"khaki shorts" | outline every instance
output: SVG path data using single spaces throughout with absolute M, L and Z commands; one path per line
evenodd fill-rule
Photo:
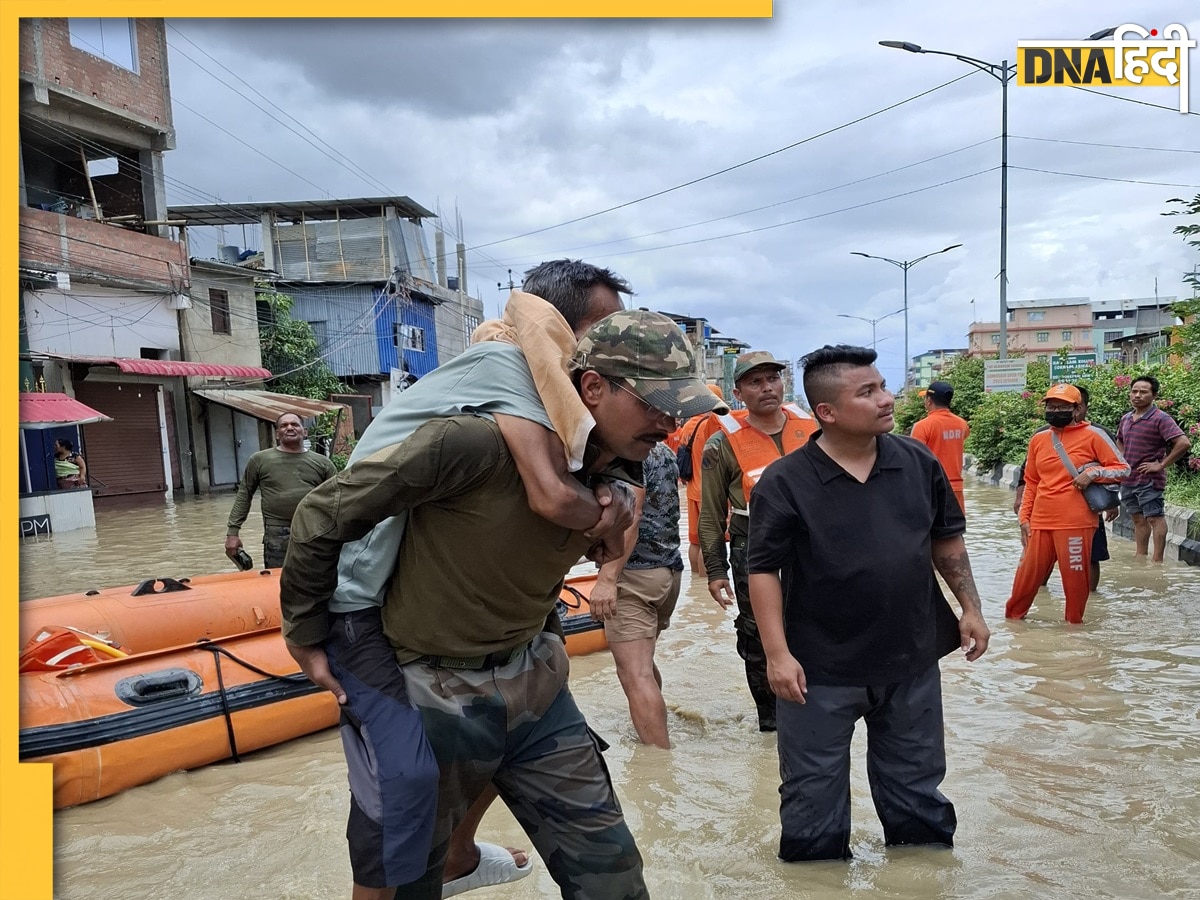
M 682 572 L 662 567 L 649 569 L 624 569 L 617 582 L 617 608 L 615 616 L 604 623 L 607 640 L 612 643 L 657 637 L 659 633 L 668 627 L 680 593 Z

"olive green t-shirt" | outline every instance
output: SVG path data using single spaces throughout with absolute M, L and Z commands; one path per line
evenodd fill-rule
M 254 453 L 247 462 L 228 521 L 227 535 L 237 535 L 248 516 L 253 495 L 258 492 L 263 522 L 267 526 L 288 526 L 299 503 L 313 488 L 337 474 L 337 469 L 329 458 L 312 451 L 294 453 L 273 448 Z
M 563 577 L 591 543 L 582 533 L 558 526 L 532 512 L 517 469 L 497 426 L 490 420 L 470 415 L 428 421 L 402 442 L 364 458 L 307 496 L 293 518 L 288 564 L 282 571 L 281 592 L 285 637 L 294 644 L 316 644 L 327 635 L 327 600 L 336 584 L 338 555 L 342 544 L 362 536 L 379 521 L 407 508 L 411 514 L 383 611 L 384 628 L 401 664 L 422 655 L 477 656 L 514 646 L 539 634 L 560 592 Z

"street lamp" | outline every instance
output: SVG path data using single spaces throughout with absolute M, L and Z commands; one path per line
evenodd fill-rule
M 905 337 L 904 356 L 904 376 L 903 383 L 906 388 L 909 381 L 908 375 L 910 362 L 909 351 L 908 299 L 908 270 L 920 262 L 934 255 L 938 255 L 963 246 L 961 243 L 948 246 L 941 250 L 932 252 L 912 260 L 902 261 L 852 250 L 851 255 L 858 255 L 865 258 L 882 260 L 903 270 L 903 292 L 904 304 L 901 310 L 905 313 L 904 328 Z
M 846 314 L 836 314 L 840 317 L 855 319 L 869 323 L 872 328 L 872 341 L 871 346 L 873 350 L 877 344 L 876 335 L 876 327 L 877 323 L 905 311 L 903 307 L 883 316 L 876 318 L 869 318 Z
M 1002 87 L 1002 123 L 1001 144 L 1002 148 L 1001 179 L 1000 273 L 1000 343 L 999 354 L 1001 359 L 1007 358 L 1007 194 L 1008 156 L 1008 85 L 1016 73 L 1017 66 L 1005 60 L 998 64 L 955 53 L 925 49 L 916 44 L 905 41 L 879 41 L 881 46 L 905 50 L 909 52 L 949 56 L 984 71 L 998 80 Z
M 1007 358 L 1007 203 L 1008 145 L 1008 83 L 1016 75 L 1017 65 L 1004 60 L 1000 63 L 992 63 L 952 52 L 928 50 L 914 43 L 906 41 L 879 41 L 881 46 L 917 53 L 948 56 L 973 66 L 997 79 L 1002 86 L 1001 185 L 1000 270 L 1000 335 L 999 358 Z M 1090 35 L 1085 39 L 1089 41 L 1099 40 L 1112 36 L 1116 28 L 1106 28 Z

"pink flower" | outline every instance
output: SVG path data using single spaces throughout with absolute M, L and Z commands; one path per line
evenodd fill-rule
M 1188 463 L 1188 467 L 1191 471 L 1196 472 L 1200 472 L 1200 458 L 1191 458 Z
M 1031 398 L 1032 396 L 1031 392 L 1027 391 L 1022 391 L 1021 398 L 1026 400 Z
M 1159 404 L 1160 408 L 1164 408 L 1164 409 L 1172 407 L 1174 405 L 1174 401 L 1170 399 L 1160 399 Z
M 1119 375 L 1114 377 L 1113 382 L 1116 387 L 1127 387 L 1131 382 L 1133 377 L 1126 375 Z

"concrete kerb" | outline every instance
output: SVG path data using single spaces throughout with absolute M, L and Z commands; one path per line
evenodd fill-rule
M 1193 566 L 1200 566 L 1200 511 L 1168 504 L 1166 508 L 1167 534 L 1167 556 Z M 967 454 L 964 458 L 964 475 L 989 484 L 1015 490 L 1019 480 L 1020 466 L 1008 464 L 998 464 L 990 470 L 983 472 L 977 471 L 975 458 Z M 1111 523 L 1113 534 L 1132 540 L 1133 530 L 1131 518 L 1122 510 L 1120 516 Z

